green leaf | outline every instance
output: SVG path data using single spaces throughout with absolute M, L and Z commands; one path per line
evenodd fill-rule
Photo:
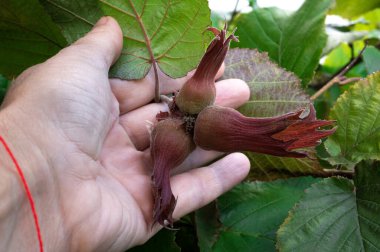
M 61 34 L 58 27 L 54 24 L 39 3 L 38 0 L 0 0 L 0 53 L 1 57 L 0 72 L 10 79 L 16 76 L 28 67 L 44 61 L 58 52 L 61 48 L 65 46 L 66 42 L 64 38 Z
M 220 213 L 220 220 L 224 227 L 220 229 L 218 239 L 214 245 L 212 251 L 216 252 L 223 251 L 275 251 L 275 233 L 279 226 L 287 216 L 288 212 L 303 194 L 305 189 L 319 180 L 311 177 L 301 177 L 285 180 L 278 180 L 270 182 L 262 182 L 244 183 L 237 186 L 234 189 L 220 197 L 217 202 Z
M 292 73 L 286 71 L 271 61 L 266 53 L 261 53 L 256 50 L 234 48 L 230 50 L 225 61 L 226 68 L 224 73 L 223 78 L 239 78 L 244 80 L 249 85 L 251 93 L 250 100 L 238 110 L 247 116 L 256 117 L 269 117 L 283 114 L 306 107 L 310 103 L 309 96 L 302 90 L 299 79 Z M 251 161 L 252 172 L 255 176 L 256 171 L 261 171 L 265 174 L 268 174 L 270 169 L 281 170 L 287 170 L 293 172 L 312 172 L 320 169 L 317 160 L 286 158 L 253 153 L 248 154 Z
M 380 237 L 380 217 L 379 213 L 380 209 L 380 167 L 378 164 L 373 167 L 366 165 L 359 167 L 356 171 L 355 184 L 350 180 L 340 177 L 327 178 L 307 189 L 305 194 L 289 215 L 278 231 L 278 241 L 277 246 L 280 251 L 332 251 L 336 252 L 345 251 L 380 251 L 380 246 L 378 238 Z
M 342 43 L 332 50 L 327 56 L 322 63 L 318 73 L 319 73 L 320 79 L 314 78 L 313 81 L 315 85 L 319 85 L 327 83 L 332 77 L 343 69 L 345 65 L 349 63 L 354 55 L 351 56 L 351 50 L 350 46 L 346 43 Z M 346 90 L 349 85 L 334 85 L 316 99 L 314 102 L 317 112 L 317 116 L 321 118 L 327 118 L 329 114 L 331 109 L 340 95 Z M 316 90 L 312 90 L 313 94 Z M 351 75 L 354 72 L 350 72 Z M 367 76 L 367 74 L 364 75 Z
M 175 225 L 178 230 L 175 234 L 176 238 L 175 237 L 175 241 L 181 252 L 188 252 L 199 251 L 199 248 L 197 242 L 197 238 L 196 227 L 194 224 L 194 213 L 191 213 L 181 218 Z
M 354 25 L 354 26 L 353 30 L 360 31 L 369 31 L 377 29 L 380 29 L 378 28 L 378 24 L 380 21 L 380 8 L 376 9 L 366 13 L 363 15 L 361 17 L 364 22 L 360 22 Z
M 364 52 L 362 56 L 368 73 L 372 73 L 378 71 L 380 71 L 380 50 L 373 46 L 368 46 Z
M 256 180 L 262 180 L 266 181 L 281 178 L 285 178 L 292 177 L 295 175 L 302 175 L 313 174 L 315 175 L 323 173 L 322 167 L 320 165 L 315 156 L 315 153 L 309 154 L 315 157 L 311 158 L 293 158 L 279 157 L 268 155 L 253 153 L 248 153 L 247 155 L 251 163 L 251 170 L 249 175 L 249 179 Z
M 130 252 L 153 252 L 151 251 L 160 252 L 181 252 L 180 248 L 176 245 L 175 240 L 175 234 L 176 232 L 170 230 L 164 229 L 162 229 L 147 242 L 144 244 L 131 249 Z
M 330 74 L 335 74 L 351 60 L 351 50 L 348 44 L 344 43 L 341 43 L 341 44 L 329 53 L 324 61 L 322 65 L 322 70 Z
M 330 114 L 331 119 L 337 120 L 337 131 L 326 140 L 325 144 L 325 148 L 331 156 L 328 160 L 332 165 L 341 164 L 351 168 L 357 163 L 364 159 L 371 159 L 380 160 L 380 114 L 380 72 L 377 72 L 360 81 L 355 84 L 338 99 Z
M 303 108 L 310 104 L 309 96 L 302 90 L 299 79 L 294 74 L 283 69 L 271 61 L 266 53 L 261 53 L 256 50 L 244 49 L 240 49 L 236 48 L 229 51 L 225 60 L 226 68 L 223 77 L 224 79 L 233 78 L 239 78 L 244 80 L 249 85 L 251 93 L 250 100 L 238 110 L 247 116 L 264 117 L 269 117 L 279 115 Z
M 330 15 L 331 14 L 339 15 L 346 18 L 352 18 L 369 11 L 373 9 L 378 8 L 380 7 L 380 1 L 378 0 L 368 0 L 364 1 L 358 0 L 336 0 L 336 2 L 335 7 L 330 11 Z
M 213 202 L 200 209 L 196 211 L 194 217 L 196 226 L 198 241 L 198 246 L 202 252 L 211 252 L 213 246 L 217 240 L 219 228 L 222 226 L 218 219 L 219 217 L 219 213 L 215 200 Z
M 313 75 L 315 70 L 318 65 L 322 51 L 326 43 L 326 39 L 324 21 L 326 13 L 331 4 L 332 0 L 324 0 L 320 1 L 306 0 L 299 10 L 290 15 L 279 9 L 274 8 L 256 9 L 248 14 L 242 14 L 237 20 L 236 25 L 238 29 L 236 33 L 239 37 L 240 42 L 236 46 L 243 48 L 255 48 L 269 53 L 270 58 L 279 63 L 279 65 L 294 73 L 301 78 L 304 86 L 308 84 Z
M 380 208 L 380 183 L 379 185 L 380 177 L 380 163 L 376 162 L 371 166 L 364 162 L 363 162 L 356 168 L 354 180 L 356 188 L 356 200 L 358 219 L 362 239 L 363 243 L 364 251 L 380 251 L 380 245 L 379 241 L 380 233 L 380 214 L 379 216 Z
M 5 77 L 0 74 L 0 104 L 1 104 L 3 100 L 8 89 L 10 83 Z
M 52 0 L 42 0 L 54 19 L 62 28 L 66 37 L 72 42 L 89 30 L 100 16 L 107 15 L 114 17 L 119 23 L 122 29 L 124 37 L 123 53 L 111 70 L 110 76 L 125 79 L 141 79 L 148 73 L 152 66 L 152 62 L 157 65 L 162 72 L 174 78 L 181 77 L 185 75 L 196 66 L 204 53 L 205 45 L 210 41 L 211 35 L 204 32 L 210 24 L 210 11 L 206 0 L 186 0 L 174 2 L 170 0 L 151 0 L 147 1 L 127 0 L 102 0 L 80 1 Z
M 351 43 L 358 40 L 363 39 L 370 34 L 369 33 L 368 31 L 355 31 L 343 32 L 336 29 L 330 27 L 326 27 L 326 32 L 328 36 L 327 42 L 325 47 L 324 47 L 322 55 L 325 55 L 329 53 L 341 44 L 344 43 Z M 340 27 L 344 30 L 345 27 Z M 346 29 L 349 29 L 349 27 L 346 27 Z
M 254 8 L 255 7 L 257 6 L 256 0 L 249 0 L 248 3 L 249 1 L 249 6 Z
M 82 37 L 88 32 L 90 31 L 93 26 L 104 14 L 100 8 L 98 0 L 75 1 L 73 0 L 40 0 L 41 4 L 45 7 L 46 10 L 50 15 L 55 23 L 61 28 L 62 32 L 66 39 L 70 44 L 74 42 L 78 39 Z
M 223 17 L 219 14 L 217 12 L 211 11 L 211 16 L 210 16 L 212 24 L 212 26 L 218 28 L 218 29 L 222 29 L 224 27 L 225 19 L 224 17 Z

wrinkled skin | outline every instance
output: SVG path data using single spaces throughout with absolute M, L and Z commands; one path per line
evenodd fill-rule
M 0 131 L 15 154 L 24 172 L 34 198 L 41 226 L 45 249 L 51 251 L 121 251 L 146 241 L 161 228 L 158 224 L 151 229 L 153 205 L 150 176 L 152 171 L 149 149 L 149 134 L 146 128 L 147 120 L 154 121 L 157 113 L 166 110 L 165 104 L 148 104 L 154 97 L 154 77 L 150 74 L 143 80 L 129 82 L 107 78 L 109 67 L 119 56 L 122 45 L 122 36 L 120 28 L 112 18 L 103 18 L 89 34 L 44 63 L 30 68 L 17 78 L 8 94 L 0 112 Z M 179 197 L 173 216 L 176 219 L 208 203 L 241 181 L 248 174 L 249 162 L 245 156 L 238 153 L 230 154 L 209 166 L 189 171 L 190 168 L 199 167 L 220 155 L 216 152 L 208 152 L 196 149 L 177 170 L 188 172 L 171 177 L 173 194 Z M 12 198 L 2 205 L 0 216 L 0 233 L 12 234 L 9 240 L 0 240 L 0 251 L 36 251 L 38 246 L 31 212 L 17 174 L 10 164 L 4 169 L 0 169 L 0 191 Z M 248 100 L 249 90 L 245 83 L 239 80 L 224 80 L 216 84 L 216 103 L 223 106 L 237 107 Z M 165 86 L 161 92 L 170 93 L 179 88 L 189 77 L 172 81 L 163 75 Z M 1 149 L 0 160 L 3 164 L 9 161 Z

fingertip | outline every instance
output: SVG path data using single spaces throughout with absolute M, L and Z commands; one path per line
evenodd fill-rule
M 212 164 L 212 165 L 192 170 L 172 177 L 171 182 L 174 195 L 179 197 L 178 198 L 177 206 L 173 214 L 174 218 L 178 218 L 207 204 L 229 190 L 244 179 L 247 175 L 249 171 L 250 165 L 248 158 L 241 153 L 232 153 Z
M 237 108 L 241 106 L 249 100 L 250 96 L 250 91 L 249 87 L 246 82 L 240 79 L 225 79 L 227 80 L 222 80 L 216 83 L 216 88 L 217 94 L 215 104 L 228 107 Z
M 105 26 L 106 24 L 106 28 L 111 34 L 112 32 L 110 39 L 112 39 L 111 43 L 113 44 L 114 52 L 113 60 L 111 64 L 111 65 L 115 63 L 119 57 L 121 53 L 123 46 L 123 33 L 119 24 L 116 19 L 110 16 L 105 16 L 106 21 Z
M 221 178 L 227 180 L 227 177 L 233 177 L 233 180 L 230 180 L 235 184 L 236 184 L 240 182 L 245 178 L 246 178 L 250 170 L 250 162 L 246 155 L 243 154 L 243 153 L 237 152 L 236 153 L 232 153 L 224 157 L 224 158 L 213 164 L 210 166 L 218 166 L 218 168 L 222 167 L 219 172 L 226 176 Z
M 117 21 L 112 17 L 108 16 L 104 16 L 98 20 L 98 21 L 94 26 L 91 31 L 74 43 L 73 45 L 78 46 L 83 46 L 83 50 L 91 50 L 92 55 L 93 59 L 100 58 L 102 61 L 103 59 L 109 68 L 118 58 L 120 56 L 123 44 L 123 35 L 120 27 Z

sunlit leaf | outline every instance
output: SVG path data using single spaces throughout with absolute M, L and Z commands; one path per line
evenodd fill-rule
M 322 65 L 322 70 L 331 74 L 335 74 L 346 65 L 346 64 L 350 62 L 352 57 L 351 54 L 351 50 L 348 44 L 346 43 L 342 43 L 329 53 L 325 59 Z
M 307 85 L 312 77 L 317 66 L 324 47 L 326 43 L 325 27 L 324 24 L 325 15 L 331 4 L 332 0 L 324 0 L 320 1 L 306 0 L 299 10 L 290 15 L 282 10 L 274 8 L 256 9 L 248 14 L 242 14 L 237 20 L 235 25 L 239 28 L 235 34 L 239 36 L 241 43 L 234 45 L 243 48 L 256 48 L 261 51 L 266 51 L 272 60 L 278 62 L 280 66 L 295 73 L 302 81 L 303 85 Z
M 195 68 L 204 52 L 205 46 L 210 40 L 211 36 L 205 32 L 210 23 L 210 12 L 207 0 L 185 0 L 181 1 L 163 0 L 149 0 L 145 1 L 129 0 L 100 0 L 78 1 L 54 0 L 41 0 L 52 16 L 55 22 L 61 26 L 65 36 L 71 43 L 90 30 L 93 25 L 101 16 L 106 15 L 114 17 L 119 23 L 122 29 L 124 37 L 123 53 L 111 70 L 110 76 L 125 79 L 139 79 L 144 77 L 152 67 L 152 63 L 157 64 L 161 71 L 174 78 L 184 76 L 189 71 Z
M 380 8 L 378 8 L 364 14 L 360 16 L 364 22 L 357 23 L 354 27 L 353 30 L 362 31 L 372 31 L 376 29 L 379 29 L 378 24 L 380 21 Z
M 348 167 L 352 167 L 357 163 L 364 159 L 373 159 L 380 160 L 380 115 L 380 72 L 377 72 L 358 82 L 342 95 L 332 109 L 330 115 L 331 119 L 337 120 L 337 131 L 326 140 L 325 145 L 328 152 L 331 156 L 328 160 L 332 164 L 342 164 Z
M 369 11 L 373 9 L 378 8 L 380 7 L 380 1 L 378 0 L 368 0 L 364 1 L 360 0 L 336 0 L 334 7 L 330 12 L 332 14 L 339 15 L 346 18 L 352 18 Z

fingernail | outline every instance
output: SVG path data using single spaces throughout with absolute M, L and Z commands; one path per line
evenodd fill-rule
M 94 26 L 94 28 L 97 27 L 104 25 L 108 22 L 109 18 L 106 16 L 102 16 L 104 17 L 100 18 Z

